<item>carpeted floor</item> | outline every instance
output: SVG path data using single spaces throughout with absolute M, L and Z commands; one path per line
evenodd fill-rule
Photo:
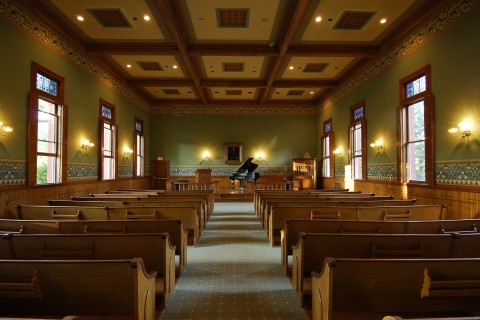
M 214 212 L 197 246 L 188 248 L 188 266 L 177 284 L 172 298 L 162 314 L 161 319 L 269 319 L 308 319 L 296 300 L 288 280 L 283 274 L 280 265 L 280 249 L 270 247 L 266 236 L 254 212 L 253 203 L 216 203 Z

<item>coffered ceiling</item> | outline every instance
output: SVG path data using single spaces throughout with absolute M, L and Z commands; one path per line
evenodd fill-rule
M 225 0 L 36 0 L 34 9 L 30 1 L 22 0 L 25 6 L 30 7 L 52 22 L 51 26 L 74 43 L 99 64 L 129 86 L 152 105 L 169 107 L 222 106 L 261 106 L 316 107 L 333 92 L 403 37 L 419 26 L 422 20 L 435 12 L 439 1 L 433 0 Z

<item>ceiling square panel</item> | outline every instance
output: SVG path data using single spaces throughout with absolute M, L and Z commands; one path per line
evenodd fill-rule
M 115 55 L 111 56 L 122 68 L 132 76 L 137 77 L 151 77 L 184 78 L 185 76 L 176 59 L 174 56 L 164 56 L 140 55 L 136 56 L 132 55 Z
M 49 1 L 60 10 L 81 30 L 91 39 L 104 40 L 108 39 L 123 40 L 165 40 L 164 36 L 155 20 L 155 18 L 145 1 L 140 1 L 120 0 L 116 1 L 106 0 L 86 0 L 78 1 L 51 0 Z M 146 14 L 151 19 L 147 21 L 143 18 Z M 83 22 L 77 19 L 78 16 L 83 16 Z M 123 27 L 119 27 L 119 23 L 123 24 Z
M 204 76 L 211 79 L 214 78 L 240 78 L 244 79 L 248 78 L 253 79 L 257 79 L 261 78 L 263 65 L 265 59 L 264 57 L 246 56 L 241 57 L 239 56 L 203 56 L 201 59 L 201 65 L 204 72 Z
M 355 59 L 352 57 L 292 57 L 288 62 L 282 75 L 281 74 L 281 79 L 333 79 L 349 64 Z
M 213 87 L 209 89 L 211 97 L 215 100 L 255 100 L 256 98 L 257 88 L 237 88 L 231 89 L 233 88 L 217 87 Z
M 170 87 L 166 88 L 160 87 L 144 87 L 154 98 L 159 99 L 182 100 L 193 100 L 198 98 L 196 95 L 194 90 L 190 87 L 182 87 L 174 88 Z
M 301 42 L 332 41 L 337 41 L 344 42 L 348 41 L 361 42 L 373 42 L 398 18 L 415 3 L 421 2 L 417 0 L 393 1 L 359 0 L 337 0 L 333 1 L 321 1 L 315 11 L 303 34 L 300 38 Z M 335 29 L 335 25 L 350 26 L 350 28 L 339 28 Z M 372 16 L 366 17 L 360 13 L 376 13 Z M 358 23 L 362 24 L 362 28 L 352 28 L 353 24 L 357 27 Z M 357 12 L 357 15 L 351 14 L 345 15 L 345 12 Z M 385 23 L 380 22 L 381 19 L 386 19 Z M 318 22 L 317 18 L 322 18 Z
M 204 41 L 219 40 L 229 41 L 233 40 L 238 41 L 266 41 L 270 40 L 280 0 L 211 0 L 207 1 L 191 0 L 185 0 L 187 8 L 191 21 L 188 21 L 192 26 L 195 38 L 200 42 Z
M 272 88 L 270 99 L 273 100 L 314 100 L 316 96 L 322 89 L 320 88 Z

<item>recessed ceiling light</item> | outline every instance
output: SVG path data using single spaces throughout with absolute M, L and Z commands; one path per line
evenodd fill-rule
M 186 93 L 190 94 L 193 92 L 189 91 Z
M 173 68 L 176 69 L 177 67 L 178 66 L 174 65 Z
M 289 69 L 293 69 L 295 67 L 291 66 L 290 67 Z
M 380 19 L 380 23 L 384 24 L 382 23 L 386 23 L 387 20 L 385 18 L 381 20 Z
M 219 94 L 219 92 L 214 92 L 217 94 Z
M 315 93 L 313 92 L 313 91 L 309 93 L 311 94 Z
M 252 94 L 252 92 L 248 92 L 248 94 Z
M 203 17 L 202 16 L 198 16 L 198 20 L 203 20 Z
M 320 22 L 322 20 L 320 16 L 318 16 L 315 20 L 316 22 Z
M 145 15 L 144 18 L 144 20 L 149 21 L 150 19 L 151 18 L 147 15 Z
M 79 16 L 81 15 L 77 16 L 77 20 L 81 21 L 85 21 L 84 20 L 83 16 Z
M 281 94 L 279 92 L 275 92 L 277 94 Z
M 268 21 L 268 17 L 264 17 L 261 19 L 265 22 Z
M 125 65 L 128 67 L 126 68 L 131 68 L 131 65 L 129 64 Z

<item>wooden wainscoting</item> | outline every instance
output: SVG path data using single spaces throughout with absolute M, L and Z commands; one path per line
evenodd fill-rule
M 395 182 L 371 181 L 355 181 L 355 190 L 365 192 L 373 192 L 380 196 L 389 195 L 394 195 L 395 199 L 417 199 L 416 204 L 427 205 L 434 205 L 443 204 L 447 205 L 447 211 L 445 217 L 446 220 L 455 219 L 476 219 L 480 218 L 480 187 L 460 187 L 448 185 L 422 186 L 407 186 L 403 184 Z
M 69 182 L 64 184 L 26 187 L 28 186 L 8 187 L 0 187 L 0 219 L 16 219 L 15 205 L 23 204 L 24 205 L 48 205 L 48 200 L 53 199 L 68 200 L 72 196 L 86 196 L 91 193 L 102 193 L 108 190 L 125 189 L 149 189 L 150 183 L 150 177 L 143 178 L 132 178 L 103 181 L 87 181 Z

